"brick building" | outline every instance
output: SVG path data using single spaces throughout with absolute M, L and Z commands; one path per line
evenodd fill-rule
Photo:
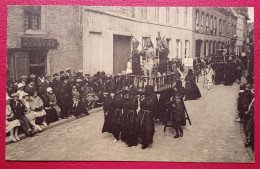
M 81 20 L 82 14 L 81 16 L 82 7 L 74 6 L 8 6 L 7 41 L 7 77 L 12 78 L 19 79 L 21 75 L 28 75 L 33 73 L 38 75 L 42 72 L 49 73 L 54 73 L 63 70 L 67 67 L 71 67 L 73 69 L 82 69 L 82 46 L 82 39 Z

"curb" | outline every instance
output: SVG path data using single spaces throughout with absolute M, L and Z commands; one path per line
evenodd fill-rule
M 37 134 L 53 128 L 60 126 L 73 121 L 76 120 L 77 120 L 77 118 L 73 116 L 73 117 L 68 118 L 70 119 L 62 119 L 52 123 L 47 127 L 42 127 L 42 131 L 35 134 Z M 96 108 L 89 110 L 88 114 L 89 112 L 90 116 L 92 113 L 95 113 L 103 110 L 103 107 L 98 107 L 100 108 Z M 19 136 L 21 140 L 27 138 L 27 136 L 23 133 L 22 132 Z M 6 142 L 6 145 L 12 144 L 13 143 L 9 138 Z M 82 115 L 79 119 L 86 117 L 87 117 L 86 115 Z

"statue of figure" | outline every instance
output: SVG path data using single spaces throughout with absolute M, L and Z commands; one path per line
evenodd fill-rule
M 140 75 L 138 76 L 142 75 L 141 65 L 140 60 L 140 55 L 138 50 L 139 42 L 135 40 L 133 41 L 132 42 L 132 48 L 133 46 L 132 53 L 132 74 L 135 75 Z
M 164 37 L 163 39 L 159 39 L 158 42 L 156 52 L 159 59 L 158 73 L 160 73 L 160 75 L 165 75 L 167 72 L 167 65 L 169 50 L 167 47 Z
M 146 41 L 145 45 L 140 53 L 141 56 L 145 56 L 146 58 L 147 59 L 143 62 L 144 66 L 144 75 L 149 76 L 147 77 L 151 77 L 152 76 L 152 72 L 154 67 L 154 63 L 155 55 L 153 44 L 150 37 L 146 40 Z

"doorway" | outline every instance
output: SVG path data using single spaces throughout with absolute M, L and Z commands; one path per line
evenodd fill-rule
M 130 36 L 114 35 L 113 38 L 113 72 L 114 74 L 121 73 L 121 72 L 126 70 L 127 62 L 130 57 L 131 42 L 131 38 Z

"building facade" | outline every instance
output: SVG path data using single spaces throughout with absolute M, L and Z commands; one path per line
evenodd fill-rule
M 65 69 L 66 67 L 70 67 L 75 70 L 82 69 L 82 52 L 83 54 L 82 45 L 82 30 L 80 25 L 82 20 L 81 16 L 82 7 L 72 6 L 8 6 L 7 41 L 7 77 L 10 78 L 19 79 L 21 75 L 25 75 L 34 74 L 39 75 L 42 73 L 55 73 Z
M 211 8 L 205 7 L 193 7 L 193 29 L 194 31 L 193 40 L 195 44 L 192 49 L 194 57 L 209 57 L 217 54 L 217 51 L 223 49 L 226 42 L 227 44 L 230 40 L 236 33 L 237 17 L 233 13 L 230 8 L 223 8 L 215 7 Z
M 192 53 L 190 49 L 192 45 L 192 26 L 191 22 L 192 14 L 192 8 L 184 7 L 124 7 L 123 10 L 119 7 L 97 7 L 95 8 L 85 7 L 84 13 L 83 30 L 83 67 L 84 71 L 93 74 L 99 70 L 102 70 L 108 73 L 119 73 L 126 69 L 126 64 L 131 54 L 131 35 L 140 42 L 139 50 L 141 50 L 145 40 L 150 36 L 155 48 L 157 44 L 158 30 L 161 37 L 165 37 L 168 46 L 170 51 L 169 58 L 173 58 L 177 57 L 180 58 L 191 57 Z
M 237 18 L 237 27 L 236 31 L 237 39 L 235 47 L 235 51 L 236 55 L 242 55 L 240 54 L 246 51 L 247 41 L 247 21 L 249 20 L 248 13 L 248 8 L 246 7 L 233 8 L 235 7 L 231 8 Z
M 94 74 L 98 71 L 104 71 L 109 74 L 114 74 L 122 72 L 126 69 L 127 60 L 131 57 L 131 42 L 132 36 L 140 42 L 139 49 L 141 50 L 145 40 L 150 36 L 156 49 L 158 34 L 165 38 L 170 51 L 169 55 L 169 59 L 176 58 L 189 58 L 210 56 L 216 53 L 217 49 L 222 48 L 225 42 L 228 42 L 236 33 L 237 18 L 229 8 L 183 7 L 112 7 L 62 6 L 8 6 L 8 12 L 7 45 L 8 54 L 7 59 L 7 77 L 18 79 L 23 75 L 47 73 L 50 74 L 56 73 L 69 67 L 73 70 L 83 69 L 84 73 Z

